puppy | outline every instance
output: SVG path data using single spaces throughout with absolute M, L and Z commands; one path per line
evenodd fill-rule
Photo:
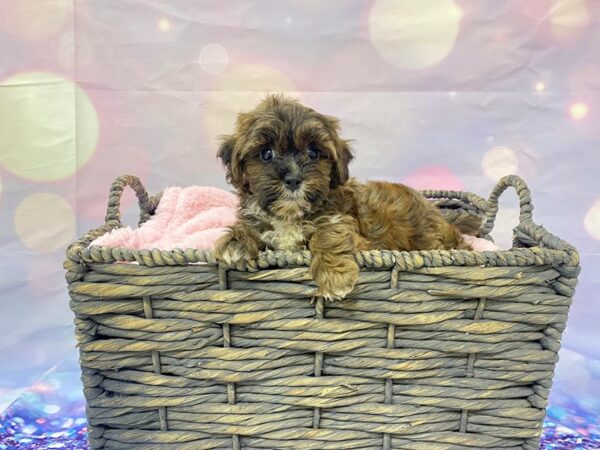
M 218 153 L 227 170 L 227 179 L 236 189 L 240 199 L 238 221 L 215 245 L 215 258 L 232 265 L 243 259 L 254 259 L 264 249 L 295 251 L 308 249 L 312 252 L 311 273 L 318 287 L 318 294 L 329 300 L 343 299 L 354 287 L 360 271 L 354 256 L 356 251 L 376 249 L 398 250 L 471 249 L 463 239 L 457 226 L 446 221 L 440 211 L 418 192 L 404 185 L 382 182 L 368 182 L 364 184 L 349 178 L 348 166 L 353 157 L 348 141 L 341 138 L 339 122 L 336 118 L 324 115 L 282 96 L 269 96 L 252 111 L 238 116 L 234 134 L 224 137 Z

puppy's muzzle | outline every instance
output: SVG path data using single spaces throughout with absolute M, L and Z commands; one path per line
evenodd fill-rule
M 295 175 L 288 173 L 283 178 L 283 180 L 288 189 L 292 190 L 290 191 L 295 191 L 300 188 L 301 180 L 297 175 Z

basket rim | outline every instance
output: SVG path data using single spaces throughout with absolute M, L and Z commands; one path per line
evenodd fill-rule
M 530 221 L 520 222 L 514 230 L 527 236 L 537 245 L 530 247 L 491 251 L 447 250 L 396 251 L 386 250 L 378 250 L 362 251 L 355 254 L 356 261 L 361 269 L 388 269 L 394 267 L 400 270 L 418 269 L 424 267 L 469 266 L 521 266 L 558 265 L 579 266 L 579 254 L 574 247 L 551 233 L 543 227 Z M 185 249 L 175 248 L 171 250 L 149 249 L 136 249 L 89 245 L 96 238 L 122 225 L 117 221 L 110 221 L 105 224 L 88 232 L 69 246 L 66 253 L 65 267 L 72 269 L 74 265 L 83 265 L 97 263 L 135 263 L 149 267 L 164 266 L 178 266 L 192 264 L 204 264 L 242 271 L 254 271 L 263 269 L 310 265 L 312 256 L 309 250 L 296 252 L 267 250 L 260 253 L 256 260 L 244 260 L 235 265 L 227 265 L 217 262 L 211 250 L 190 248 Z

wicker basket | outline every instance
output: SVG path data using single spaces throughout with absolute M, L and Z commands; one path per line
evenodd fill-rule
M 256 262 L 220 268 L 209 251 L 194 249 L 167 251 L 88 247 L 94 238 L 120 226 L 119 202 L 125 185 L 136 190 L 143 222 L 152 215 L 161 197 L 149 197 L 137 178 L 124 175 L 112 185 L 106 223 L 69 246 L 65 265 L 79 348 L 89 427 L 89 439 L 92 449 L 194 450 L 203 449 L 469 449 L 537 449 L 553 372 L 579 270 L 577 250 L 533 222 L 530 191 L 516 175 L 503 178 L 486 201 L 472 193 L 439 191 L 425 192 L 447 214 L 466 212 L 484 217 L 483 236 L 490 232 L 498 209 L 498 196 L 511 185 L 520 197 L 520 222 L 514 232 L 514 249 L 494 252 L 436 251 L 403 252 L 373 251 L 356 254 L 361 270 L 359 282 L 347 301 L 337 303 L 309 302 L 316 289 L 307 272 L 311 253 L 264 252 Z

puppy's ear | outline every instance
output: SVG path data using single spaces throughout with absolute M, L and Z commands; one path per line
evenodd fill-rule
M 222 161 L 227 170 L 227 179 L 235 188 L 241 188 L 243 183 L 243 175 L 239 159 L 236 154 L 236 138 L 233 136 L 223 136 L 221 144 L 219 149 L 217 155 Z
M 335 150 L 333 157 L 332 171 L 330 184 L 331 188 L 335 188 L 344 184 L 349 180 L 349 165 L 353 158 L 353 154 L 350 145 L 350 141 L 342 139 L 339 135 L 340 127 L 338 119 L 332 116 L 324 116 L 329 125 L 334 142 Z
M 353 155 L 348 141 L 340 139 L 336 146 L 336 157 L 333 162 L 331 177 L 331 188 L 335 188 L 346 183 L 349 178 L 349 163 L 353 160 Z

